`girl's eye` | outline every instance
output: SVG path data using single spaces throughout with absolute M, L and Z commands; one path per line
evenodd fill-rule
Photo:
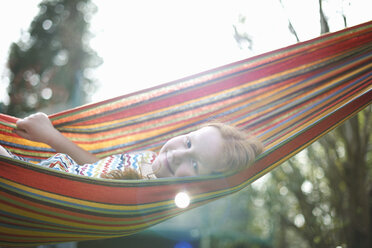
M 187 148 L 191 148 L 191 142 L 189 138 L 186 140 L 186 144 Z
M 198 163 L 196 161 L 192 161 L 192 165 L 194 170 L 197 175 L 198 173 Z

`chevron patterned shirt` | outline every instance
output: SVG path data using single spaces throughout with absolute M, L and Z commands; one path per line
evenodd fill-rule
M 101 177 L 101 175 L 105 174 L 113 170 L 119 170 L 124 171 L 125 168 L 131 168 L 135 170 L 146 178 L 152 179 L 157 177 L 153 173 L 151 164 L 155 159 L 157 155 L 153 152 L 149 151 L 140 151 L 142 152 L 137 152 L 122 154 L 118 154 L 109 156 L 98 161 L 92 164 L 86 164 L 80 165 L 75 162 L 70 156 L 66 154 L 58 153 L 51 157 L 39 163 L 38 165 L 73 174 L 92 177 Z

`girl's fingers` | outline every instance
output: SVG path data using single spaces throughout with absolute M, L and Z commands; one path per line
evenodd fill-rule
M 19 119 L 19 121 L 18 119 L 16 123 L 17 129 L 15 130 L 23 129 L 25 128 L 23 128 L 25 124 L 25 120 L 23 119 Z
M 28 134 L 24 129 L 16 128 L 18 129 L 14 129 L 14 133 L 15 133 L 20 136 L 26 139 L 30 139 L 30 138 Z

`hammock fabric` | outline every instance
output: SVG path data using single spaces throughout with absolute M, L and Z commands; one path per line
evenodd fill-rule
M 250 131 L 262 140 L 266 149 L 254 166 L 237 173 L 199 177 L 120 181 L 88 178 L 54 171 L 33 164 L 6 158 L 0 158 L 0 245 L 9 246 L 29 245 L 98 239 L 129 235 L 168 219 L 185 211 L 174 204 L 175 195 L 179 192 L 187 192 L 191 199 L 190 209 L 240 190 L 278 165 L 368 105 L 372 99 L 372 21 L 364 24 L 228 65 L 177 81 L 102 102 L 83 106 L 50 116 L 55 126 L 68 137 L 86 149 L 102 157 L 107 155 L 136 150 L 157 150 L 170 137 L 191 131 L 211 118 L 219 118 Z M 25 140 L 12 133 L 17 118 L 5 115 L 0 115 L 0 143 L 14 153 L 37 162 L 52 155 L 54 151 L 45 145 Z

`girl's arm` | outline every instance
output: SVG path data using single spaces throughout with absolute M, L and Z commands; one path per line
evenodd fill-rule
M 56 129 L 53 126 L 47 115 L 43 113 L 37 113 L 25 118 L 17 121 L 17 128 L 14 132 L 20 136 L 26 139 L 38 142 L 44 143 L 50 146 L 54 149 L 59 153 L 63 153 L 67 154 L 79 164 L 93 163 L 99 160 L 98 158 L 89 152 L 83 149 L 70 140 L 64 136 Z

